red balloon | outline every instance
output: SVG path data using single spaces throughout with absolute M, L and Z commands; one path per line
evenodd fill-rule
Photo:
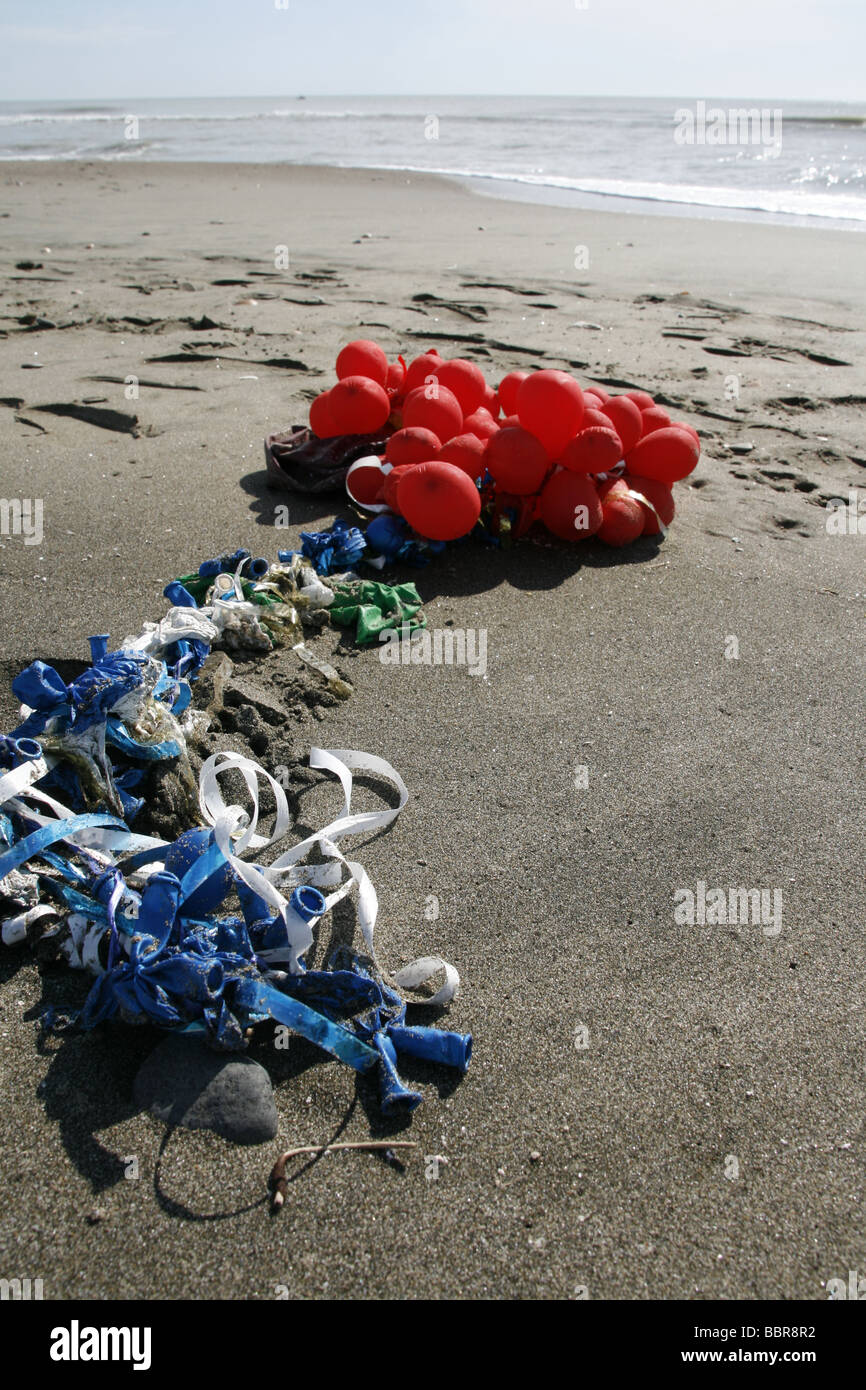
M 680 421 L 671 422 L 671 427 L 685 431 L 692 437 L 700 450 L 700 437 L 696 429 L 688 423 Z
M 602 408 L 602 413 L 609 418 L 620 438 L 624 454 L 627 454 L 640 438 L 642 430 L 642 417 L 639 407 L 627 396 L 610 397 Z
M 329 410 L 338 434 L 371 433 L 382 428 L 389 418 L 391 406 L 388 396 L 383 386 L 365 376 L 351 375 L 338 381 L 329 393 Z
M 639 390 L 634 390 L 624 393 L 627 397 L 635 402 L 641 411 L 648 408 L 652 408 L 655 404 L 654 398 L 646 392 Z
M 523 428 L 503 428 L 488 441 L 485 462 L 487 468 L 501 490 L 523 496 L 535 493 L 541 485 L 548 471 L 550 464 L 545 448 L 535 436 Z
M 660 523 L 666 527 L 670 525 L 675 515 L 675 504 L 671 488 L 659 480 L 641 477 L 626 472 L 621 477 L 629 489 L 644 496 L 650 506 L 640 503 L 644 516 L 643 535 L 660 535 Z
M 379 465 L 366 464 L 352 471 L 351 479 L 347 481 L 347 489 L 352 499 L 364 506 L 371 506 L 382 500 L 380 496 L 386 479 Z
M 611 493 L 620 494 L 627 493 L 627 486 L 623 481 L 622 474 L 615 477 L 608 476 L 607 478 L 594 480 L 596 484 L 599 496 L 603 504 L 607 496 Z
M 387 379 L 385 385 L 389 396 L 396 397 L 402 393 L 405 382 L 407 371 L 406 363 L 400 356 L 396 361 L 388 365 Z
M 434 460 L 418 464 L 408 469 L 399 482 L 397 488 L 397 499 L 400 512 L 418 534 L 429 539 L 446 541 L 455 539 L 469 533 L 479 518 L 481 501 L 478 489 L 463 470 L 450 463 Z
M 320 439 L 333 437 L 338 433 L 331 414 L 330 397 L 330 391 L 325 391 L 316 397 L 311 404 L 309 414 L 310 429 Z
M 436 458 L 440 452 L 441 446 L 439 438 L 430 430 L 416 427 L 400 429 L 390 436 L 387 442 L 385 453 L 386 460 L 394 465 L 412 464 Z
M 356 340 L 346 345 L 337 356 L 336 373 L 339 380 L 355 376 L 366 376 L 384 388 L 387 380 L 389 367 L 386 355 L 378 344 L 370 340 Z
M 546 369 L 531 374 L 518 388 L 517 405 L 521 424 L 541 441 L 551 458 L 556 458 L 579 430 L 584 410 L 582 391 L 575 379 L 563 371 Z
M 608 430 L 616 436 L 620 450 L 619 458 L 623 458 L 622 446 L 612 420 L 599 409 L 590 408 L 585 411 L 581 428 L 581 432 L 591 426 Z
M 670 417 L 662 407 L 654 406 L 642 410 L 642 438 L 656 430 L 670 425 Z
M 400 480 L 415 464 L 405 463 L 394 466 L 385 478 L 383 489 L 383 501 L 395 512 L 399 511 L 398 499 L 397 495 Z
M 501 428 L 524 428 L 521 424 L 519 415 L 513 414 L 506 417 L 501 423 Z
M 483 476 L 485 468 L 485 457 L 487 442 L 472 433 L 465 433 L 455 437 L 443 446 L 439 454 L 440 459 L 458 466 L 474 480 Z
M 602 522 L 602 508 L 597 489 L 589 477 L 561 469 L 550 477 L 541 492 L 539 502 L 539 513 L 544 523 L 552 533 L 567 541 L 580 541 L 596 533 Z
M 638 502 L 629 496 L 627 486 L 618 479 L 607 490 L 602 499 L 602 523 L 598 530 L 598 537 L 613 547 L 620 547 L 630 544 L 642 534 L 644 525 L 644 510 Z
M 492 415 L 483 405 L 463 420 L 463 431 L 474 434 L 483 439 L 489 438 L 497 432 L 499 427 Z
M 494 421 L 497 421 L 501 412 L 501 403 L 497 391 L 488 385 L 485 385 L 485 392 L 482 402 L 482 407 L 488 409 Z
M 528 377 L 529 373 L 524 371 L 515 371 L 506 375 L 499 384 L 498 395 L 503 413 L 507 415 L 517 414 L 517 395 L 519 388 Z
M 620 440 L 612 428 L 603 428 L 593 424 L 582 430 L 566 447 L 560 456 L 559 462 L 566 468 L 575 473 L 595 474 L 605 472 L 612 468 L 622 457 Z
M 444 362 L 434 371 L 439 383 L 453 393 L 459 402 L 464 415 L 472 414 L 484 401 L 487 386 L 483 373 L 479 367 L 470 361 L 460 358 Z
M 656 430 L 639 441 L 626 456 L 628 471 L 642 477 L 653 478 L 669 484 L 682 479 L 691 473 L 697 465 L 700 453 L 700 447 L 687 431 L 670 426 Z
M 429 429 L 442 441 L 446 441 L 463 430 L 463 412 L 457 399 L 449 389 L 435 381 L 411 390 L 406 397 L 403 408 L 403 427 L 417 427 Z
M 603 405 L 611 398 L 609 393 L 600 385 L 593 385 L 585 389 L 584 394 L 590 393 L 596 396 Z
M 430 351 L 414 359 L 408 366 L 404 387 L 406 393 L 424 384 L 428 376 L 435 373 L 442 364 L 442 359 L 437 350 L 431 349 Z

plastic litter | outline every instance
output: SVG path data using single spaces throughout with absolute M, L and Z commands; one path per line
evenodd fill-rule
M 271 646 L 300 632 L 299 607 L 358 625 L 359 638 L 369 642 L 383 626 L 424 621 L 415 585 L 391 586 L 352 579 L 327 587 L 302 556 L 282 553 L 278 564 L 264 569 L 239 552 L 212 561 L 165 589 L 172 606 L 164 617 L 110 652 L 106 633 L 91 638 L 91 667 L 69 684 L 46 663 L 34 661 L 13 682 L 23 722 L 0 740 L 0 936 L 7 947 L 28 943 L 42 960 L 61 959 L 96 978 L 73 1025 L 88 1030 L 110 1019 L 203 1035 L 217 1050 L 242 1051 L 252 1027 L 266 1021 L 285 1026 L 357 1071 L 378 1074 L 383 1111 L 415 1109 L 422 1096 L 402 1083 L 397 1069 L 400 1055 L 421 1057 L 463 1072 L 471 1060 L 471 1036 L 439 1029 L 407 1027 L 399 980 L 411 989 L 442 970 L 445 983 L 421 1004 L 447 1005 L 460 987 L 456 969 L 436 957 L 423 957 L 389 984 L 376 958 L 374 931 L 378 910 L 377 895 L 362 864 L 342 854 L 342 839 L 389 826 L 407 803 L 408 792 L 398 773 L 381 758 L 352 750 L 311 750 L 310 765 L 337 777 L 344 796 L 338 817 L 287 849 L 282 845 L 292 828 L 284 789 L 270 773 L 243 754 L 225 751 L 205 760 L 196 787 L 186 753 L 186 732 L 192 727 L 191 686 L 214 643 L 244 640 Z M 143 801 L 132 794 L 152 763 L 182 764 L 191 787 L 189 827 L 171 842 L 129 828 Z M 320 969 L 309 969 L 306 961 L 319 921 L 350 893 L 355 893 L 364 954 L 344 946 Z M 360 772 L 387 782 L 399 795 L 396 807 L 361 813 L 352 811 L 353 776 Z M 352 688 L 300 640 L 291 649 L 339 694 Z M 219 779 L 231 770 L 248 791 L 250 810 L 225 802 Z M 269 830 L 260 829 L 260 786 L 269 786 L 276 814 Z M 279 853 L 266 867 L 254 861 L 277 846 Z M 236 892 L 241 915 L 225 906 Z M 334 527 L 341 545 L 351 528 Z M 323 862 L 305 863 L 313 850 Z
M 370 454 L 384 452 L 387 441 L 387 430 L 371 435 L 344 435 L 334 438 L 318 438 L 306 426 L 294 426 L 290 431 L 269 435 L 265 442 L 265 458 L 271 486 L 309 493 L 342 491 L 349 466 L 356 460 Z
M 407 582 L 395 585 L 369 580 L 336 582 L 334 586 L 334 599 L 329 609 L 332 620 L 343 625 L 356 624 L 356 639 L 361 646 L 377 642 L 380 632 L 406 625 L 406 631 L 411 632 L 426 625 L 426 618 L 421 611 L 421 600 L 414 583 Z
M 354 568 L 366 548 L 366 542 L 358 527 L 351 527 L 338 518 L 330 531 L 315 533 L 301 532 L 302 554 L 311 561 L 318 575 L 326 576 L 334 572 Z

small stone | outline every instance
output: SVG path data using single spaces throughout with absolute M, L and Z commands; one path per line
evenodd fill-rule
M 270 1079 L 265 1069 L 252 1059 L 236 1053 L 220 1053 L 209 1048 L 199 1037 L 170 1036 L 155 1048 L 140 1068 L 134 1083 L 135 1103 L 165 1123 L 194 1129 L 206 1128 L 238 1144 L 257 1144 L 271 1141 L 277 1135 L 278 1121 Z
M 541 1160 L 542 1156 L 540 1152 L 536 1150 L 534 1150 L 529 1154 L 530 1162 L 535 1163 L 539 1162 Z
M 283 704 L 264 686 L 246 677 L 233 676 L 226 686 L 224 694 L 225 705 L 236 708 L 246 705 L 250 706 L 260 714 L 268 724 L 279 727 L 289 722 L 288 713 Z

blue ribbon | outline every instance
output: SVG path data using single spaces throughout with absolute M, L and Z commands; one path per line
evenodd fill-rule
M 22 839 L 13 847 L 0 856 L 0 879 L 41 853 L 43 849 L 82 830 L 97 827 L 109 827 L 127 831 L 125 822 L 114 816 L 101 813 L 87 813 L 60 821 L 41 828 Z
M 360 1072 L 367 1072 L 377 1065 L 378 1053 L 344 1027 L 326 1018 L 298 1000 L 254 979 L 242 979 L 234 987 L 233 1002 L 253 1014 L 271 1017 Z

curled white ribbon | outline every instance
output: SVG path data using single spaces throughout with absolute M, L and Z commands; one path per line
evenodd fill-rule
M 201 767 L 198 802 L 205 822 L 213 827 L 215 842 L 237 876 L 281 917 L 286 927 L 288 945 L 259 953 L 269 963 L 287 960 L 292 973 L 302 973 L 300 959 L 312 944 L 315 921 L 307 923 L 292 908 L 279 883 L 289 890 L 303 884 L 334 890 L 325 899 L 326 912 L 356 888 L 358 920 L 368 952 L 374 957 L 374 931 L 378 913 L 378 895 L 363 865 L 344 856 L 337 843 L 342 837 L 378 830 L 391 824 L 405 807 L 410 793 L 398 772 L 382 758 L 355 750 L 311 749 L 310 767 L 334 773 L 343 789 L 343 807 L 337 818 L 284 852 L 266 869 L 241 859 L 246 850 L 262 850 L 283 839 L 292 826 L 287 799 L 282 785 L 254 760 L 228 750 L 211 755 Z M 0 777 L 0 803 L 25 814 L 40 826 L 70 817 L 68 808 L 32 784 L 47 773 L 44 759 L 25 763 Z M 444 970 L 445 982 L 432 997 L 421 1002 L 437 1006 L 447 1003 L 456 996 L 460 981 L 455 968 L 437 956 L 423 957 L 400 969 L 394 980 L 412 989 Z M 399 793 L 398 805 L 381 811 L 352 812 L 353 774 L 368 773 L 387 782 Z M 163 841 L 116 830 L 96 828 L 78 833 L 79 843 L 114 853 L 161 846 Z M 219 788 L 219 775 L 234 768 L 242 777 L 252 802 L 252 815 L 237 804 L 227 805 Z M 271 785 L 277 811 L 270 835 L 257 832 L 260 813 L 259 778 Z M 300 862 L 317 845 L 329 863 L 303 866 Z M 54 815 L 44 815 L 22 803 L 19 796 L 40 803 Z
M 390 472 L 393 466 L 389 463 L 383 463 L 377 455 L 370 455 L 360 458 L 351 464 L 346 474 L 345 483 L 347 494 L 356 506 L 371 514 L 379 514 L 392 511 L 386 503 L 372 503 L 360 501 L 353 493 L 349 481 L 355 471 L 365 467 L 377 467 L 385 477 Z
M 344 856 L 337 843 L 342 837 L 381 829 L 393 822 L 407 803 L 409 792 L 399 773 L 383 758 L 355 750 L 311 749 L 310 768 L 327 770 L 339 778 L 345 799 L 340 816 L 283 853 L 268 868 L 259 868 L 239 858 L 246 848 L 263 849 L 281 839 L 290 827 L 285 790 L 262 767 L 242 755 L 227 752 L 215 754 L 203 764 L 200 776 L 200 806 L 205 820 L 213 826 L 216 843 L 238 876 L 284 920 L 289 946 L 259 953 L 271 964 L 287 960 L 292 974 L 301 972 L 299 959 L 313 942 L 312 924 L 305 923 L 294 911 L 276 884 L 285 879 L 287 888 L 304 884 L 337 890 L 325 898 L 327 911 L 356 887 L 358 920 L 368 951 L 374 956 L 374 931 L 378 913 L 377 893 L 363 865 Z M 369 773 L 391 784 L 399 794 L 398 806 L 375 812 L 352 813 L 353 773 Z M 445 983 L 426 1003 L 437 1006 L 451 1001 L 460 985 L 457 969 L 437 957 L 425 957 L 402 969 L 400 976 L 412 971 L 415 982 L 420 984 L 439 970 L 445 970 Z M 251 819 L 238 805 L 226 806 L 218 786 L 218 775 L 232 766 L 242 774 L 254 806 Z M 264 777 L 272 787 L 278 813 L 270 836 L 256 833 L 259 815 L 258 776 Z M 300 862 L 316 844 L 331 864 L 301 866 Z M 343 866 L 349 875 L 343 881 Z

